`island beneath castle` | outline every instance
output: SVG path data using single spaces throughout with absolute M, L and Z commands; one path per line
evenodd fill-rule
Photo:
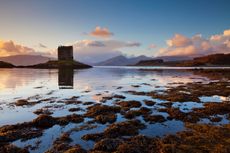
M 1 64 L 3 64 L 6 69 L 6 67 L 13 68 L 13 67 L 20 68 L 29 68 L 46 69 L 58 69 L 63 68 L 80 69 L 91 68 L 92 66 L 79 62 L 75 60 L 74 61 L 73 52 L 73 46 L 59 46 L 57 50 L 58 58 L 57 60 L 51 60 L 45 63 L 38 64 L 34 65 L 24 66 L 15 66 L 11 64 L 5 62 Z

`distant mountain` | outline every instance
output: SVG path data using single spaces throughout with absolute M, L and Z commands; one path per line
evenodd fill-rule
M 144 55 L 135 57 L 131 57 L 129 58 L 123 55 L 119 55 L 119 56 L 114 57 L 104 61 L 94 64 L 96 66 L 120 66 L 133 65 L 137 63 L 142 60 L 149 60 L 153 58 L 145 56 Z
M 0 68 L 11 68 L 16 67 L 14 65 L 6 62 L 0 61 Z
M 142 60 L 135 64 L 134 67 L 135 65 L 138 66 L 151 66 L 160 65 L 164 63 L 165 62 L 161 59 L 152 59 L 150 60 Z
M 52 60 L 55 58 L 51 58 L 39 55 L 16 55 L 12 56 L 0 57 L 0 61 L 9 62 L 7 63 L 12 63 L 12 64 L 17 66 L 22 65 L 22 66 L 33 65 L 41 63 L 44 63 L 50 60 Z

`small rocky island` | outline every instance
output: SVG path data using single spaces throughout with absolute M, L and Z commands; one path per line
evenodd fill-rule
M 29 68 L 46 69 L 52 69 L 65 68 L 78 69 L 91 68 L 92 66 L 79 62 L 74 60 L 73 55 L 73 46 L 59 46 L 57 50 L 58 52 L 58 60 L 51 60 L 45 63 L 35 64 L 37 65 L 21 66 L 15 66 L 9 63 L 3 62 L 0 61 L 0 68 Z
M 91 68 L 91 66 L 86 64 L 81 63 L 74 60 L 73 55 L 73 46 L 59 46 L 57 50 L 58 52 L 58 60 L 53 61 L 49 61 L 45 63 L 38 64 L 30 66 L 28 66 L 26 67 L 37 68 L 52 69 L 52 68 L 56 69 L 57 68 L 69 68 L 76 69 Z
M 11 68 L 16 67 L 14 65 L 6 62 L 0 61 L 0 68 Z
M 65 68 L 78 69 L 91 68 L 92 66 L 78 62 L 74 60 L 57 60 L 53 61 L 48 61 L 48 62 L 35 65 L 29 66 L 19 66 L 22 68 L 30 68 L 45 69 L 52 69 Z

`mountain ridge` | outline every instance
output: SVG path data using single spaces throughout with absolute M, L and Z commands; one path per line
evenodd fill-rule
M 193 59 L 193 57 L 183 56 L 164 56 L 154 57 L 150 57 L 143 55 L 138 56 L 134 57 L 127 57 L 124 55 L 119 55 L 97 63 L 92 64 L 92 65 L 97 66 L 121 66 L 134 65 L 141 61 L 148 60 L 156 60 L 160 59 L 166 61 L 182 61 L 189 60 Z
M 13 56 L 8 56 L 0 57 L 0 61 L 4 61 L 5 62 L 10 63 L 16 66 L 24 66 L 33 65 L 37 64 L 44 63 L 50 60 L 52 60 L 55 58 L 52 58 L 40 55 L 11 55 Z
M 135 57 L 127 57 L 123 55 L 119 55 L 101 62 L 96 63 L 93 65 L 98 66 L 121 66 L 132 65 L 136 63 L 141 60 L 146 60 L 151 59 L 153 58 L 149 57 L 143 55 Z

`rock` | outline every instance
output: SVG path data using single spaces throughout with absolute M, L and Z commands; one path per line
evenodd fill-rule
M 37 127 L 44 128 L 52 127 L 53 125 L 57 123 L 55 118 L 54 118 L 51 116 L 43 114 L 44 115 L 41 115 L 37 118 L 32 121 L 32 124 Z
M 148 116 L 144 116 L 144 120 L 147 122 L 154 123 L 159 122 L 160 123 L 166 121 L 166 119 L 161 115 L 146 115 Z
M 135 135 L 139 133 L 139 129 L 142 129 L 146 126 L 138 120 L 130 120 L 128 121 L 120 122 L 112 124 L 107 127 L 104 132 L 104 136 L 110 138 L 116 138 L 122 136 L 130 136 Z
M 21 106 L 28 105 L 30 103 L 28 101 L 24 99 L 19 99 L 21 100 L 16 100 L 18 101 L 14 104 L 17 106 Z
M 82 109 L 78 107 L 79 108 L 70 108 L 69 111 L 72 112 L 78 111 L 82 110 Z
M 118 146 L 122 143 L 122 140 L 120 139 L 114 139 L 107 138 L 103 139 L 97 142 L 94 146 L 93 150 L 101 151 L 105 151 L 110 152 L 115 151 Z
M 98 115 L 95 117 L 95 121 L 99 122 L 97 123 L 102 123 L 103 124 L 108 123 L 106 122 L 112 123 L 116 121 L 117 115 L 116 114 L 109 113 L 102 115 Z
M 0 148 L 0 153 L 28 153 L 30 152 L 26 149 L 23 149 L 19 148 L 14 145 L 10 144 L 5 144 L 7 145 L 1 145 Z
M 35 113 L 33 114 L 40 115 L 41 114 L 50 115 L 53 113 L 51 112 L 47 109 L 38 109 L 32 113 Z
M 141 107 L 141 103 L 138 101 L 132 100 L 130 101 L 120 101 L 115 104 L 119 105 L 123 107 L 130 108 L 136 108 Z
M 156 102 L 150 100 L 146 100 L 144 101 L 147 106 L 151 106 L 155 105 Z
M 87 153 L 87 151 L 83 149 L 80 145 L 76 145 L 72 147 L 64 152 L 65 153 Z
M 94 105 L 87 108 L 87 112 L 86 112 L 85 116 L 90 117 L 94 117 L 98 115 L 103 115 L 107 114 L 116 113 L 120 112 L 120 107 L 114 106 L 100 105 L 96 104 L 98 105 Z

